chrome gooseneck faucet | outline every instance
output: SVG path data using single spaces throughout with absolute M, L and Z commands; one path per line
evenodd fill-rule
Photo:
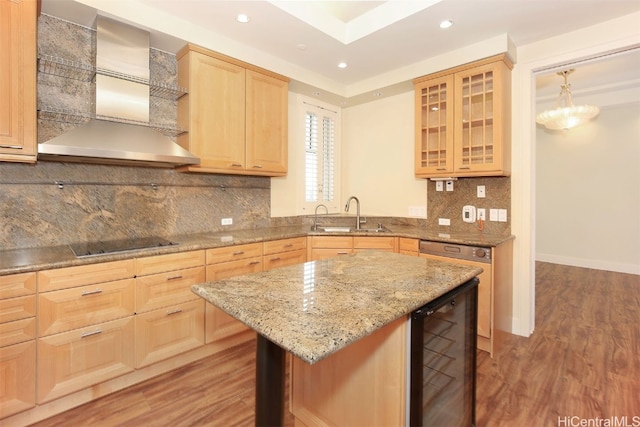
M 358 198 L 354 196 L 351 196 L 347 201 L 345 207 L 345 212 L 349 211 L 350 204 L 352 200 L 356 201 L 357 208 L 356 219 L 356 230 L 360 230 L 360 203 Z
M 328 209 L 325 204 L 320 204 L 316 206 L 314 216 L 314 222 L 313 231 L 317 231 L 318 223 L 318 208 L 323 207 L 325 210 L 327 215 L 328 213 L 329 215 Z

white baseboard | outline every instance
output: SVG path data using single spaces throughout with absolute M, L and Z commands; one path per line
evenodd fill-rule
M 602 270 L 640 275 L 640 264 L 634 264 L 618 263 L 609 261 L 578 258 L 570 257 L 559 255 L 536 253 L 536 261 L 546 262 L 565 265 Z

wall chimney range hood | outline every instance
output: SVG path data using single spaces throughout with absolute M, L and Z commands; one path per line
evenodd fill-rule
M 149 33 L 145 31 L 103 16 L 98 15 L 96 19 L 96 31 L 95 118 L 70 131 L 38 145 L 38 159 L 89 163 L 167 167 L 200 164 L 200 159 L 184 149 L 165 135 L 149 125 Z

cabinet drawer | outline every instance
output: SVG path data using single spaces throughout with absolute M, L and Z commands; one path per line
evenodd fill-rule
M 319 260 L 336 256 L 344 256 L 353 253 L 353 249 L 331 249 L 329 248 L 325 249 L 322 248 L 318 249 L 312 249 L 311 254 L 311 260 Z
M 0 324 L 0 347 L 3 347 L 35 339 L 36 323 L 35 317 L 28 318 Z
M 139 258 L 135 260 L 136 276 L 142 276 L 178 270 L 195 267 L 203 266 L 205 258 L 204 251 L 187 252 Z
M 134 367 L 134 323 L 133 316 L 47 337 L 38 339 L 38 348 L 37 403 L 43 403 L 105 381 L 132 371 Z
M 235 276 L 263 271 L 262 258 L 258 256 L 257 258 L 253 258 L 210 265 L 206 266 L 206 280 L 208 281 L 219 280 Z
M 419 251 L 419 239 L 405 238 L 400 237 L 398 243 L 400 252 L 413 252 L 418 253 Z
M 211 264 L 231 261 L 255 257 L 262 256 L 262 243 L 253 243 L 255 244 L 250 244 L 208 249 L 206 252 L 206 263 Z
M 396 237 L 370 237 L 354 236 L 353 239 L 353 245 L 354 249 L 376 249 L 390 251 L 394 251 L 395 247 Z
M 102 263 L 48 270 L 42 271 L 38 273 L 38 291 L 43 292 L 93 284 L 129 278 L 133 278 L 135 274 L 134 261 L 132 260 L 119 261 Z
M 35 340 L 23 343 L 14 345 L 0 349 L 0 372 L 2 372 L 2 391 L 0 394 L 0 419 L 20 412 L 35 406 L 35 383 L 36 347 Z
M 269 255 L 263 257 L 263 267 L 264 271 L 280 267 L 303 263 L 306 261 L 306 249 L 303 248 L 299 250 L 287 252 L 278 253 Z
M 0 323 L 9 322 L 21 319 L 23 319 L 35 316 L 35 295 L 31 295 L 27 296 L 0 300 Z
M 134 314 L 134 279 L 127 279 L 118 281 L 38 294 L 38 332 L 40 337 L 87 326 L 132 315 Z
M 290 251 L 295 251 L 306 248 L 306 237 L 296 237 L 298 238 L 293 238 L 269 241 L 263 243 L 263 255 L 267 255 Z
M 200 298 L 190 290 L 193 284 L 205 282 L 205 266 L 200 267 L 141 277 L 136 279 L 135 291 L 136 299 L 135 301 L 136 313 L 149 311 Z
M 32 317 L 36 315 L 36 295 L 29 295 L 25 297 L 11 298 L 0 300 L 0 323 L 8 322 L 12 322 L 15 320 L 25 319 L 28 317 Z
M 312 249 L 320 248 L 346 248 L 351 249 L 353 246 L 353 237 L 349 236 L 310 236 L 311 241 L 310 245 Z
M 35 271 L 30 273 L 27 273 L 3 276 L 0 276 L 0 299 L 9 298 L 35 294 L 36 288 L 36 275 Z
M 204 344 L 204 319 L 205 303 L 202 299 L 150 312 L 135 316 L 136 345 L 135 343 L 136 368 L 140 368 L 195 348 Z

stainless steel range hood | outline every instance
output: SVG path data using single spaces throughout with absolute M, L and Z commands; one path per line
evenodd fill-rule
M 68 132 L 38 145 L 39 158 L 47 160 L 69 161 L 94 163 L 171 167 L 198 164 L 200 159 L 184 149 L 165 135 L 149 127 L 149 33 L 145 31 L 99 15 L 96 20 L 96 104 L 95 119 Z

